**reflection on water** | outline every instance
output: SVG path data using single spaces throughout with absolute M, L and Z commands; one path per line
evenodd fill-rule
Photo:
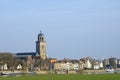
M 11 77 L 9 76 L 13 77 L 16 76 L 14 77 L 21 76 L 32 76 L 36 75 L 35 72 L 30 72 L 26 73 L 12 73 L 4 75 L 0 75 L 3 77 Z M 89 73 L 87 74 L 107 74 L 120 73 L 120 70 L 114 70 L 116 71 L 106 72 L 101 72 Z
M 34 76 L 36 74 L 34 72 L 31 72 L 27 73 L 12 73 L 4 75 L 0 75 L 3 77 L 9 77 L 12 76 L 10 77 L 19 76 Z
M 96 72 L 93 74 L 111 74 L 116 73 L 120 73 L 120 70 L 114 70 L 116 71 L 104 72 Z

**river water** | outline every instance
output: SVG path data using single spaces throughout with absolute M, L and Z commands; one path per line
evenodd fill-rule
M 14 77 L 21 76 L 32 76 L 36 75 L 35 72 L 30 72 L 26 73 L 13 73 L 5 75 L 0 75 L 3 77 L 7 77 L 12 76 L 12 77 L 16 76 Z M 120 70 L 115 70 L 117 71 L 107 72 L 98 72 L 100 73 L 95 72 L 94 74 L 107 74 L 120 73 Z M 94 73 L 90 73 L 88 74 L 92 74 Z
M 19 76 L 34 76 L 36 74 L 33 72 L 30 72 L 26 73 L 12 73 L 4 75 L 0 75 L 3 77 L 9 77 L 12 76 L 10 77 Z
M 96 72 L 93 74 L 111 74 L 116 73 L 120 73 L 120 70 L 114 70 L 116 71 L 104 72 Z

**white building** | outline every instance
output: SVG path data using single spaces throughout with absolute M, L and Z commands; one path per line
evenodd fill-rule
M 54 63 L 54 70 L 78 70 L 79 68 L 79 63 L 74 63 L 68 62 L 66 63 Z
M 17 67 L 18 70 L 21 70 L 22 68 L 21 64 L 20 63 Z
M 99 67 L 101 68 L 105 67 L 103 65 L 103 62 L 99 62 Z
M 74 70 L 79 70 L 79 65 L 80 64 L 76 63 L 72 65 L 74 65 Z
M 92 68 L 92 65 L 89 59 L 87 59 L 85 65 L 87 66 L 85 67 L 89 69 Z
M 96 63 L 93 67 L 93 69 L 100 69 L 99 65 L 97 64 Z
M 2 71 L 3 70 L 8 70 L 7 64 L 5 63 L 4 65 L 0 67 Z
M 81 58 L 80 61 L 80 69 L 84 68 L 83 69 L 85 68 L 90 69 L 92 68 L 92 63 L 91 65 L 90 59 L 86 58 Z

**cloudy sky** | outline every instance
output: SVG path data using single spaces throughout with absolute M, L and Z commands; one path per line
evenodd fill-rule
M 112 57 L 115 57 L 120 58 L 120 0 L 0 0 L 0 52 L 10 52 L 14 53 L 21 52 L 35 52 L 36 47 L 35 49 L 36 44 L 35 43 L 37 39 L 37 35 L 41 32 L 39 31 L 42 30 L 42 32 L 45 36 L 45 39 L 47 43 L 47 53 L 48 57 L 52 57 L 60 59 L 67 58 L 78 59 L 84 57 L 90 57 L 100 59 Z

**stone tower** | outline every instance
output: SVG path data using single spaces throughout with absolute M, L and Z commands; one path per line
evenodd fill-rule
M 47 59 L 46 50 L 46 43 L 44 39 L 44 33 L 43 35 L 41 31 L 38 35 L 38 40 L 36 42 L 36 56 L 40 56 L 40 59 L 44 60 Z

